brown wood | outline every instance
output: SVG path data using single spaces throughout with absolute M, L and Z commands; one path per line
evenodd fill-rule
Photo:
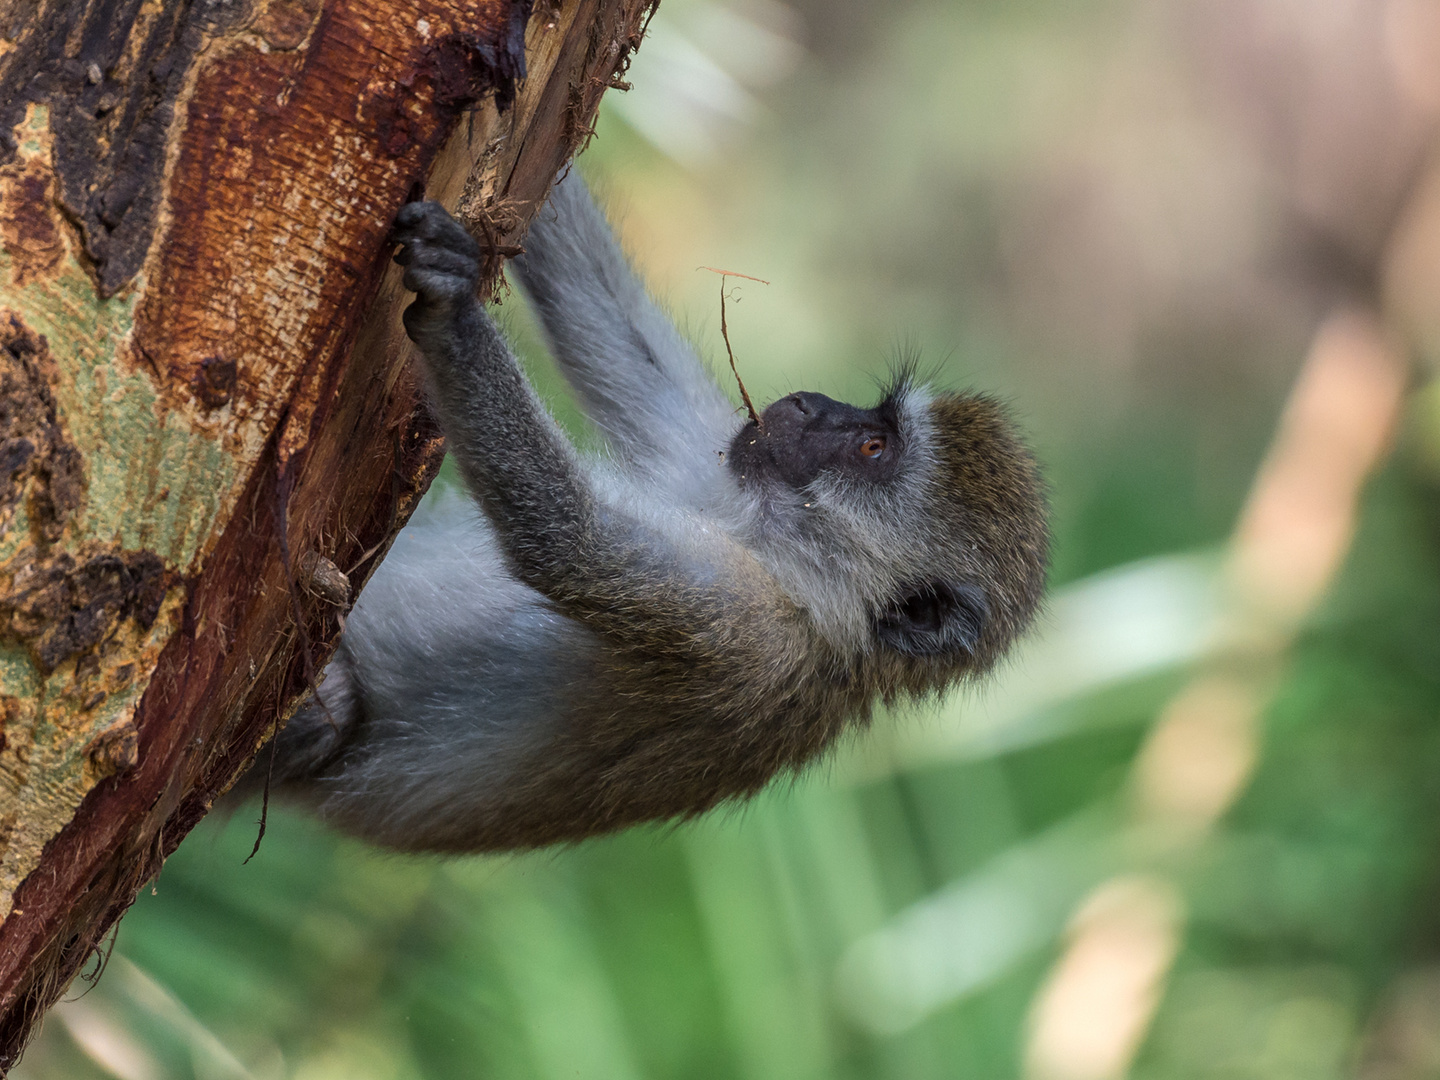
M 434 475 L 443 445 L 423 406 L 398 316 L 406 301 L 385 238 L 397 207 L 423 191 L 454 206 L 496 255 L 516 249 L 559 169 L 589 132 L 601 93 L 623 70 L 654 0 L 564 0 L 531 9 L 527 0 L 262 0 L 222 5 L 196 0 L 0 0 L 1 25 L 20 30 L 0 47 L 0 915 L 0 1070 L 15 1062 L 33 1026 L 181 839 L 243 770 L 328 657 L 351 599 Z

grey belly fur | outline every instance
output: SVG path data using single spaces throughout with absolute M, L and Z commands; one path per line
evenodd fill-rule
M 279 738 L 275 790 L 296 794 L 332 823 L 383 841 L 387 834 L 412 847 L 422 838 L 445 847 L 464 838 L 430 833 L 462 823 L 482 824 L 498 809 L 491 800 L 567 721 L 576 692 L 592 684 L 602 646 L 588 629 L 555 610 L 541 594 L 514 579 L 505 565 L 489 525 L 475 507 L 456 494 L 430 498 L 399 537 L 356 603 L 318 693 L 326 708 L 311 702 L 299 709 Z M 267 767 L 263 753 L 254 773 Z

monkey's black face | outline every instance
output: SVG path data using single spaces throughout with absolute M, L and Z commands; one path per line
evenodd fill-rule
M 896 406 L 889 398 L 873 409 L 860 409 L 817 393 L 803 392 L 782 397 L 762 412 L 760 426 L 752 420 L 743 427 L 732 442 L 728 457 L 729 466 L 741 480 L 751 483 L 774 480 L 796 489 L 804 488 L 826 471 L 839 470 L 856 477 L 880 482 L 894 474 L 904 450 L 899 432 Z

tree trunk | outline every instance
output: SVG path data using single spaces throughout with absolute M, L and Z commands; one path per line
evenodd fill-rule
M 246 766 L 330 655 L 347 605 L 434 476 L 443 446 L 423 407 L 398 316 L 406 301 L 385 237 L 398 206 L 423 191 L 454 206 L 464 193 L 467 222 L 497 257 L 517 244 L 559 169 L 589 132 L 601 93 L 622 71 L 653 0 L 542 0 L 532 17 L 530 0 L 0 0 L 0 197 L 0 917 L 0 1070 L 14 1062 L 33 1025 L 167 856 Z

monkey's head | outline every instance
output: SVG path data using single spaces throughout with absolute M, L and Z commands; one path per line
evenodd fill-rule
M 920 693 L 990 667 L 1032 620 L 1043 592 L 1048 554 L 1047 506 L 1037 465 L 999 402 L 979 394 L 928 393 L 903 376 L 872 409 L 852 406 L 815 393 L 794 393 L 775 402 L 735 436 L 726 460 L 741 489 L 760 497 L 765 522 L 757 547 L 823 636 L 844 652 L 879 664 L 882 683 Z

